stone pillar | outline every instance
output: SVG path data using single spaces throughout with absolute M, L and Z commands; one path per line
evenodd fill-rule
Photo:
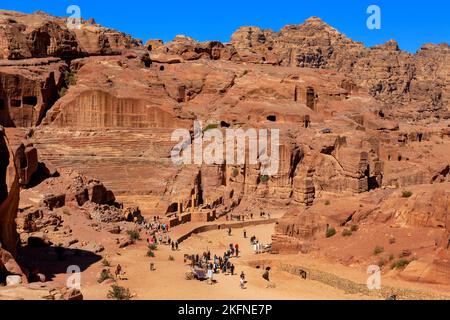
M 180 200 L 178 200 L 177 210 L 179 215 L 182 213 L 182 204 Z

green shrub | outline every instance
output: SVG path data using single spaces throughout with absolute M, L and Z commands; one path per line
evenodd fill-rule
M 333 237 L 336 233 L 336 229 L 333 227 L 331 227 L 327 229 L 326 233 L 326 237 L 328 238 Z
M 395 244 L 396 242 L 396 241 L 395 237 L 390 237 L 389 242 L 391 244 Z
M 150 249 L 147 251 L 147 256 L 150 257 L 155 257 L 154 251 Z
M 153 243 L 148 245 L 148 249 L 153 251 L 157 250 L 158 247 L 157 244 Z
M 377 264 L 380 268 L 381 268 L 386 265 L 387 262 L 386 261 L 384 258 L 380 258 L 380 259 Z
M 62 97 L 66 95 L 68 90 L 66 87 L 62 87 L 58 93 L 60 98 L 61 97 Z
M 406 259 L 402 258 L 395 262 L 391 265 L 391 269 L 402 269 L 409 265 L 410 261 Z
M 109 270 L 105 269 L 101 272 L 99 279 L 97 280 L 99 284 L 100 283 L 104 282 L 104 281 L 109 279 L 113 279 L 113 277 Z
M 260 176 L 260 181 L 264 183 L 268 182 L 269 180 L 269 176 L 267 175 L 264 175 Z
M 108 292 L 107 297 L 107 298 L 111 299 L 122 300 L 129 300 L 131 299 L 131 295 L 129 289 L 127 289 L 116 284 L 114 284 L 111 286 L 111 290 Z
M 373 251 L 373 254 L 376 255 L 380 254 L 380 253 L 384 252 L 384 248 L 379 246 L 376 246 Z
M 75 73 L 70 71 L 66 71 L 64 74 L 64 80 L 66 84 L 67 85 L 69 86 L 76 85 L 76 75 Z
M 137 241 L 138 240 L 140 240 L 140 235 L 139 231 L 135 230 L 128 230 L 127 233 L 129 237 L 129 238 L 133 243 Z
M 402 197 L 404 198 L 408 198 L 412 196 L 414 194 L 410 191 L 403 191 L 402 193 Z
M 344 237 L 348 237 L 352 235 L 352 232 L 348 229 L 344 229 L 342 233 L 343 238 Z
M 359 229 L 358 225 L 352 225 L 350 230 L 353 232 L 355 232 L 359 230 Z
M 233 168 L 232 172 L 232 176 L 235 177 L 237 177 L 239 174 L 239 170 L 237 168 Z
M 102 260 L 102 265 L 105 267 L 111 267 L 111 265 L 109 261 L 105 258 L 105 259 Z
M 203 130 L 203 132 L 205 132 L 209 130 L 216 129 L 220 126 L 217 124 L 208 124 Z
M 389 259 L 389 261 L 393 261 L 395 257 L 394 256 L 393 254 L 390 254 Z

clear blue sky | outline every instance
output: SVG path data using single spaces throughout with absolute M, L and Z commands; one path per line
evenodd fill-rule
M 364 42 L 368 46 L 383 43 L 391 39 L 396 39 L 402 49 L 414 52 L 424 43 L 450 43 L 450 0 L 429 0 L 425 1 L 411 0 L 314 0 L 283 0 L 267 1 L 243 0 L 207 1 L 201 0 L 143 1 L 62 0 L 0 0 L 0 8 L 30 13 L 40 9 L 54 15 L 67 16 L 66 9 L 70 4 L 77 4 L 81 9 L 82 18 L 88 19 L 93 16 L 98 23 L 130 34 L 145 41 L 151 38 L 158 38 L 168 42 L 178 34 L 185 34 L 201 41 L 212 40 L 229 41 L 231 35 L 239 26 L 252 25 L 277 31 L 284 25 L 301 23 L 310 16 L 318 16 L 331 25 L 355 40 Z M 366 10 L 370 4 L 376 4 L 381 8 L 382 30 L 369 30 L 366 26 L 367 15 Z

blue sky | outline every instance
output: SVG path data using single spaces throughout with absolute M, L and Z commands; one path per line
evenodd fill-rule
M 252 25 L 277 31 L 284 25 L 301 23 L 310 16 L 319 16 L 326 22 L 353 39 L 364 42 L 367 46 L 383 43 L 391 39 L 396 39 L 404 50 L 415 52 L 423 43 L 450 43 L 450 0 L 429 0 L 425 1 L 411 0 L 332 0 L 301 0 L 291 1 L 283 0 L 269 1 L 261 0 L 257 1 L 249 0 L 206 1 L 202 0 L 142 1 L 60 0 L 0 0 L 0 8 L 30 13 L 40 9 L 54 15 L 67 16 L 66 10 L 68 6 L 74 4 L 80 6 L 82 18 L 88 19 L 93 16 L 98 23 L 130 34 L 145 41 L 156 38 L 168 41 L 178 34 L 185 34 L 201 41 L 212 40 L 229 41 L 231 35 L 239 26 Z M 381 9 L 381 30 L 369 30 L 366 26 L 366 21 L 369 15 L 365 12 L 370 4 L 378 5 Z

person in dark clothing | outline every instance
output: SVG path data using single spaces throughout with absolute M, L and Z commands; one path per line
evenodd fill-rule
M 269 278 L 269 271 L 267 270 L 263 273 L 262 277 L 264 277 L 262 278 L 269 282 L 270 281 Z
M 264 279 L 269 282 L 270 282 L 269 271 L 270 273 L 271 268 L 269 267 L 268 266 L 262 276 L 263 278 Z
M 245 228 L 243 231 L 244 238 L 247 238 L 247 232 Z
M 230 269 L 232 277 L 234 274 L 235 267 L 234 264 L 231 264 Z

